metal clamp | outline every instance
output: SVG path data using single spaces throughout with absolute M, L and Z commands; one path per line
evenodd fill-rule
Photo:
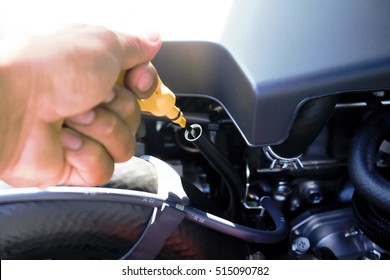
M 304 167 L 300 159 L 301 155 L 297 156 L 298 157 L 286 158 L 282 157 L 275 153 L 270 146 L 268 146 L 263 148 L 263 150 L 267 158 L 272 162 L 270 168 L 271 169 L 272 169 L 277 165 L 281 165 L 282 170 L 283 169 L 287 168 L 291 165 L 296 169 L 300 169 Z

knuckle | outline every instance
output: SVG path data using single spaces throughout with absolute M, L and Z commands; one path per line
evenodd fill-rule
M 123 105 L 123 109 L 126 118 L 135 118 L 137 114 L 138 116 L 140 113 L 140 109 L 139 105 L 134 96 L 132 96 L 128 95 L 128 100 L 124 101 L 122 107 Z
M 111 178 L 113 174 L 113 169 L 101 168 L 101 169 L 98 176 L 95 176 L 91 177 L 88 183 L 93 186 L 103 185 L 104 184 L 108 182 Z
M 141 52 L 143 43 L 140 37 L 136 36 L 132 36 L 131 40 L 131 44 L 128 44 L 129 49 L 130 47 L 129 51 L 134 52 Z
M 86 181 L 88 185 L 95 186 L 103 184 L 110 180 L 114 171 L 114 166 L 113 162 L 110 162 L 106 160 L 108 158 L 107 154 L 103 149 L 99 149 L 92 153 L 85 159 L 87 164 L 88 162 L 90 166 L 95 166 L 92 170 L 88 170 L 87 173 L 88 173 Z
M 126 94 L 126 96 L 121 105 L 122 107 L 121 109 L 123 118 L 128 127 L 132 130 L 136 129 L 139 127 L 141 119 L 141 112 L 140 107 L 134 95 Z
M 93 38 L 98 38 L 98 39 L 103 46 L 109 45 L 112 44 L 116 44 L 116 46 L 119 42 L 118 38 L 115 32 L 104 26 L 98 25 L 92 25 L 88 27 L 88 34 Z
M 115 158 L 115 162 L 118 163 L 125 162 L 129 160 L 135 153 L 135 141 L 133 137 L 131 136 L 129 136 L 127 140 L 123 141 L 121 144 L 121 150 L 117 157 Z
M 108 142 L 111 143 L 108 147 L 109 152 L 115 162 L 124 162 L 130 159 L 134 155 L 135 151 L 135 139 L 131 132 L 131 130 L 119 117 L 112 113 L 107 113 L 105 118 L 101 120 L 100 129 L 99 133 L 101 138 L 112 139 Z M 115 147 L 112 146 L 115 145 Z
M 99 131 L 101 135 L 107 136 L 114 135 L 118 134 L 118 133 L 120 129 L 120 122 L 119 117 L 116 116 L 112 113 L 106 113 L 104 117 L 102 118 L 101 119 L 100 127 Z
M 145 62 L 151 59 L 148 58 L 148 53 L 145 47 L 145 43 L 144 42 L 140 37 L 136 36 L 132 36 L 131 39 L 127 40 L 127 43 L 125 44 L 126 48 L 125 52 L 128 54 L 133 54 L 133 60 L 131 64 L 134 66 L 137 64 L 141 62 Z

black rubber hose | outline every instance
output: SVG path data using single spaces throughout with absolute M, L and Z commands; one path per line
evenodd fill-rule
M 231 164 L 221 153 L 209 139 L 200 131 L 191 126 L 187 126 L 186 129 L 193 138 L 192 142 L 194 145 L 208 161 L 212 167 L 216 170 L 224 181 L 227 187 L 229 194 L 230 199 L 228 208 L 228 212 L 233 220 L 237 220 L 238 216 L 238 211 L 236 211 L 240 203 L 242 196 L 241 188 L 244 186 L 236 171 Z
M 186 207 L 186 217 L 194 222 L 223 233 L 254 243 L 262 243 L 266 244 L 279 242 L 286 238 L 288 231 L 288 226 L 281 212 L 274 203 L 270 197 L 263 197 L 261 200 L 261 204 L 271 217 L 275 225 L 275 230 L 269 231 L 250 228 L 236 224 L 231 223 L 211 214 L 205 216 L 205 212 L 199 210 L 191 207 Z
M 205 217 L 203 212 L 191 207 L 186 207 L 187 218 L 194 222 L 226 234 L 232 236 L 243 239 L 249 242 L 260 243 L 276 243 L 281 241 L 288 235 L 288 226 L 280 210 L 276 207 L 271 198 L 264 196 L 261 200 L 261 204 L 271 217 L 275 225 L 275 230 L 269 231 L 264 231 L 250 228 L 236 224 L 232 224 L 216 216 L 209 214 Z M 241 189 L 242 183 L 238 175 L 231 165 L 226 159 L 208 139 L 201 132 L 192 127 L 186 127 L 189 134 L 192 135 L 194 144 L 221 176 L 225 182 L 228 188 L 230 197 L 230 209 L 236 209 L 240 202 L 241 194 Z
M 272 146 L 272 150 L 278 155 L 284 158 L 291 158 L 300 156 L 315 139 L 324 127 L 335 107 L 337 100 L 337 96 L 333 95 L 330 96 L 313 99 L 305 103 L 300 110 L 292 127 L 288 138 L 281 144 Z
M 390 182 L 380 174 L 376 164 L 378 151 L 381 144 L 388 136 L 390 132 L 390 110 L 375 112 L 365 119 L 358 129 L 353 138 L 349 154 L 349 163 L 348 161 L 349 174 L 358 194 L 363 198 L 368 201 L 371 205 L 380 209 L 385 213 L 390 214 Z
M 368 203 L 358 195 L 355 192 L 353 199 L 353 209 L 356 222 L 359 227 L 364 233 L 368 238 L 386 250 L 390 251 L 390 216 L 383 213 L 381 210 L 374 207 L 369 203 Z

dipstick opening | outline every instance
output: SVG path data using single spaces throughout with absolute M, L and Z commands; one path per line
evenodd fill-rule
M 202 133 L 202 127 L 198 124 L 193 124 L 189 126 L 186 126 L 184 136 L 186 140 L 192 142 L 197 140 L 201 137 Z

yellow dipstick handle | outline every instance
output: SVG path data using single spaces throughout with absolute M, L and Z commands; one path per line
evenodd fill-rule
M 153 93 L 149 98 L 145 99 L 138 99 L 141 111 L 150 113 L 158 117 L 165 116 L 173 122 L 179 125 L 184 128 L 186 124 L 186 121 L 182 113 L 179 108 L 175 106 L 176 98 L 173 92 L 162 83 L 160 77 L 158 77 L 158 83 L 156 88 Z M 122 86 L 124 86 L 124 78 L 125 72 L 121 71 L 117 80 L 117 83 Z

